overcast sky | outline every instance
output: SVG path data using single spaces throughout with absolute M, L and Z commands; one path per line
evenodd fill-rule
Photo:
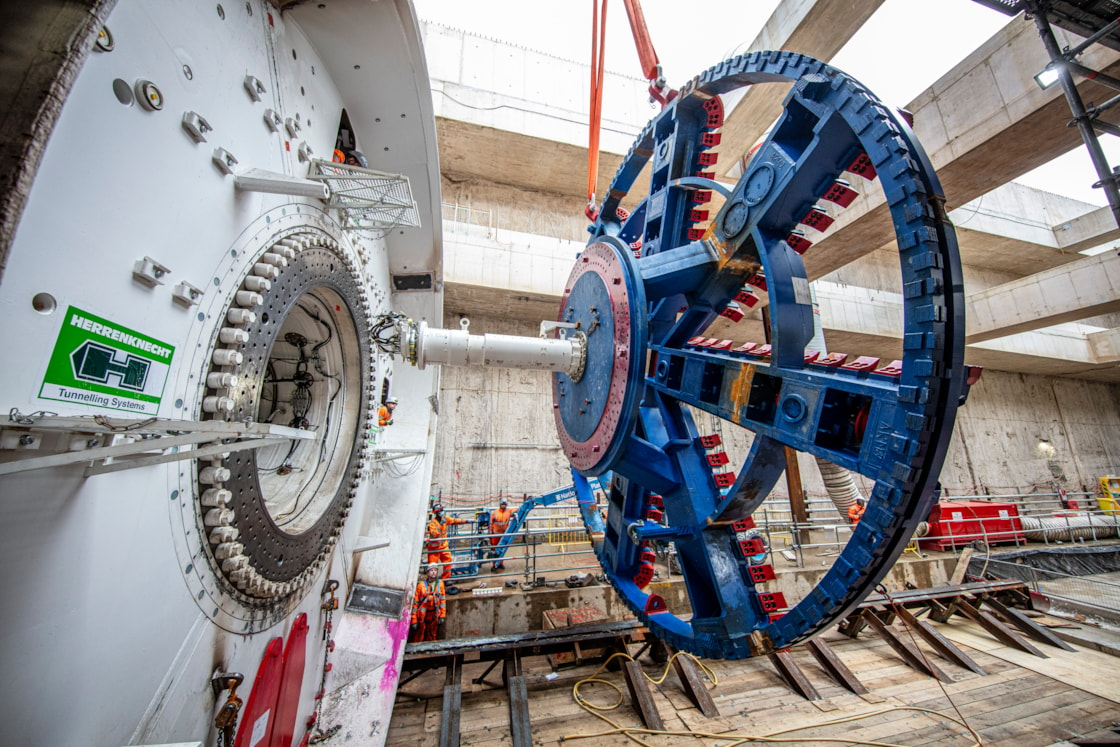
M 854 76 L 888 104 L 904 106 L 1006 23 L 1018 22 L 969 0 L 886 0 L 873 17 L 831 62 L 837 67 Z M 645 0 L 642 5 L 652 40 L 670 86 L 677 87 L 696 74 L 749 45 L 777 5 L 779 0 L 712 0 L 686 4 L 677 0 Z M 592 0 L 562 0 L 544 3 L 527 0 L 413 0 L 421 18 L 576 61 L 590 61 Z M 1090 189 L 1097 178 L 1083 146 L 1018 180 L 1031 186 L 1100 205 L 1108 204 L 1101 190 Z M 613 71 L 641 78 L 641 71 L 622 0 L 609 3 L 605 65 Z M 1112 164 L 1120 163 L 1120 145 L 1114 137 L 1101 138 Z

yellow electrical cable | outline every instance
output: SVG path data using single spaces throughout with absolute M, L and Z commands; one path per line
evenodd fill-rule
M 690 730 L 679 731 L 655 730 L 638 727 L 624 727 L 599 712 L 617 709 L 623 702 L 623 692 L 616 684 L 598 677 L 615 658 L 635 659 L 627 653 L 615 653 L 610 656 L 589 676 L 581 679 L 573 685 L 572 694 L 578 705 L 587 712 L 612 726 L 611 730 L 587 734 L 574 734 L 561 736 L 561 741 L 594 738 L 620 734 L 625 736 L 643 747 L 653 747 L 648 743 L 638 738 L 635 734 L 705 738 L 735 741 L 725 742 L 724 747 L 731 747 L 753 741 L 781 743 L 801 743 L 807 739 L 778 736 L 802 730 L 838 725 L 898 711 L 912 711 L 938 717 L 950 721 L 967 730 L 975 740 L 971 747 L 979 747 L 982 743 L 978 734 L 963 720 L 938 711 L 910 706 L 895 706 L 864 714 L 857 714 L 807 725 L 778 730 L 759 735 L 745 735 L 730 733 L 717 734 Z M 599 683 L 614 689 L 618 696 L 617 701 L 609 706 L 596 705 L 586 700 L 580 693 L 580 687 L 591 682 Z M 664 682 L 674 659 L 679 656 L 687 656 L 698 665 L 714 686 L 718 684 L 718 679 L 713 670 L 697 658 L 685 652 L 676 652 L 666 663 L 665 669 L 659 677 L 653 678 L 643 671 L 643 677 L 657 686 Z M 813 737 L 810 741 L 857 745 L 866 745 L 870 747 L 907 747 L 893 743 L 866 741 L 843 738 Z

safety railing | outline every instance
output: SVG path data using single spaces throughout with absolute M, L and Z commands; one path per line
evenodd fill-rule
M 1081 603 L 1113 611 L 1120 612 L 1120 583 L 1095 577 L 1071 575 L 1051 570 L 1037 568 L 1030 565 L 993 559 L 983 562 L 982 575 L 989 579 L 1016 579 L 1024 582 L 1033 590 L 1052 599 L 1058 599 Z
M 454 563 L 453 581 L 517 580 L 523 584 L 541 585 L 559 583 L 575 572 L 597 574 L 602 571 L 591 549 L 575 503 L 535 508 L 507 550 L 502 571 L 494 573 L 489 570 L 494 561 L 487 556 L 491 533 L 467 532 L 463 525 L 451 528 L 462 530 L 450 537 Z M 1020 517 L 1041 517 L 1074 527 L 1080 513 L 1062 512 L 1060 500 L 1075 499 L 1081 507 L 1090 504 L 1094 494 L 1080 492 L 954 496 L 946 499 L 951 513 L 940 521 L 945 533 L 939 535 L 928 526 L 919 529 L 925 533 L 913 540 L 907 549 L 919 557 L 940 547 L 954 553 L 971 544 L 982 549 L 1002 543 L 1018 545 L 1025 541 L 1022 529 L 999 516 L 952 516 L 950 504 L 961 501 L 1014 502 Z M 796 521 L 784 496 L 776 496 L 764 502 L 753 516 L 759 531 L 765 538 L 771 564 L 779 557 L 783 559 L 776 567 L 805 567 L 839 554 L 856 527 L 840 514 L 828 496 L 806 496 L 807 521 Z M 1071 540 L 1080 542 L 1120 538 L 1120 527 L 1100 521 Z M 671 543 L 658 548 L 662 562 L 658 564 L 659 574 L 676 575 L 672 561 L 675 551 Z M 493 510 L 489 508 L 451 510 L 454 514 L 473 522 L 478 511 Z M 1048 543 L 1057 541 L 1052 528 L 1038 535 L 1038 541 Z M 1101 512 L 1092 512 L 1091 516 L 1106 516 Z

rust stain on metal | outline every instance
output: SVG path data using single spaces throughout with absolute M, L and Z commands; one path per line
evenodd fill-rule
M 732 421 L 738 424 L 740 420 L 740 410 L 746 405 L 750 395 L 753 378 L 756 369 L 755 365 L 748 363 L 742 363 L 739 375 L 733 381 L 730 388 L 730 403 L 732 408 L 731 417 Z

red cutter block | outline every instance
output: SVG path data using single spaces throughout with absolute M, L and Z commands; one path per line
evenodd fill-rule
M 749 353 L 759 345 L 756 343 L 747 342 L 740 346 L 733 348 L 731 352 L 736 353 Z
M 640 555 L 641 561 L 643 565 L 648 565 L 652 567 L 656 560 L 656 554 L 652 549 L 646 548 L 642 548 Z
M 718 161 L 718 153 L 705 152 L 698 155 L 698 164 L 705 166 L 714 166 Z
M 705 203 L 710 201 L 712 197 L 712 190 L 695 190 L 692 194 L 692 199 L 697 203 Z
M 655 594 L 650 594 L 647 598 L 644 610 L 646 614 L 654 614 L 668 611 L 668 607 L 663 598 Z
M 765 292 L 768 290 L 767 283 L 765 275 L 761 273 L 758 273 L 747 279 L 748 284 L 758 288 Z
M 737 533 L 740 532 L 745 532 L 756 527 L 756 524 L 752 517 L 745 517 L 732 523 L 732 530 Z
M 688 239 L 691 241 L 697 241 L 703 238 L 705 233 L 705 229 L 701 228 L 689 228 L 688 231 Z
M 738 547 L 744 558 L 748 558 L 755 555 L 765 552 L 765 546 L 761 537 L 751 538 L 752 539 L 740 540 L 738 543 Z
M 899 377 L 902 370 L 902 360 L 894 360 L 889 364 L 881 368 L 874 371 L 873 373 L 893 377 Z
M 751 355 L 757 355 L 763 357 L 770 357 L 772 346 L 769 344 L 764 344 L 751 351 Z
M 875 179 L 877 175 L 875 167 L 866 153 L 860 153 L 846 170 L 851 173 L 856 174 L 869 180 Z
M 718 146 L 721 141 L 721 133 L 704 133 L 701 137 L 701 144 L 705 147 L 711 147 Z
M 772 566 L 767 564 L 749 566 L 748 571 L 753 582 L 760 583 L 776 579 L 776 575 Z
M 735 296 L 734 301 L 738 304 L 751 308 L 759 302 L 760 298 L 753 293 L 747 290 L 740 290 Z
M 665 514 L 659 509 L 651 508 L 646 510 L 646 519 L 653 522 L 662 523 Z
M 966 367 L 966 385 L 970 386 L 978 382 L 981 377 L 983 368 L 982 366 L 977 366 L 971 365 Z
M 719 467 L 728 464 L 730 460 L 726 452 L 720 452 L 707 455 L 707 461 L 710 467 Z
M 689 339 L 686 344 L 694 346 L 699 346 L 707 339 L 703 336 L 697 336 Z
M 828 354 L 821 358 L 819 358 L 814 362 L 818 365 L 832 367 L 838 367 L 844 364 L 849 356 L 844 353 L 833 352 Z
M 713 475 L 715 482 L 718 487 L 730 487 L 735 482 L 735 473 L 731 472 L 719 473 Z
M 722 444 L 722 440 L 719 434 L 714 434 L 710 435 L 700 437 L 701 445 L 706 449 L 716 448 Z
M 663 497 L 658 494 L 650 494 L 649 499 L 649 503 L 650 507 L 660 508 L 664 507 Z
M 811 363 L 815 361 L 819 356 L 819 351 L 809 351 L 804 354 L 804 361 L 807 363 Z
M 736 303 L 731 303 L 720 312 L 721 316 L 729 319 L 734 322 L 739 322 L 744 318 L 744 314 Z
M 842 369 L 857 371 L 871 371 L 879 364 L 880 358 L 868 356 L 860 356 L 854 361 L 841 366 Z
M 786 242 L 797 254 L 803 254 L 812 246 L 812 242 L 805 238 L 804 234 L 798 231 L 793 231 L 786 238 Z
M 715 350 L 730 350 L 733 345 L 733 340 L 725 339 L 713 344 L 706 346 L 710 349 Z
M 766 613 L 772 613 L 788 607 L 783 593 L 779 592 L 773 592 L 771 593 L 760 593 L 758 596 L 763 609 Z
M 633 581 L 639 589 L 647 587 L 653 579 L 654 573 L 654 569 L 652 565 L 647 565 L 643 564 L 640 568 L 637 574 L 633 577 Z
M 695 175 L 699 178 L 704 179 L 714 180 L 715 176 L 715 171 L 700 171 Z
M 821 207 L 814 206 L 805 217 L 801 220 L 801 224 L 808 226 L 822 232 L 832 225 L 835 219 L 831 216 Z
M 724 119 L 724 110 L 722 100 L 718 95 L 704 102 L 703 108 L 707 114 L 706 128 L 711 129 L 716 129 L 722 126 Z
M 709 216 L 709 211 L 701 209 L 692 209 L 690 213 L 689 220 L 693 222 L 700 222 L 707 221 Z
M 835 203 L 843 207 L 847 207 L 852 203 L 859 193 L 848 185 L 848 183 L 842 180 L 837 180 L 821 198 Z

